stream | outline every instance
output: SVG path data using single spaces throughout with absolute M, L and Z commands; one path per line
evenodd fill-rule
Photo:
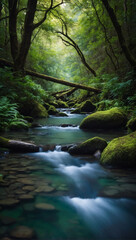
M 50 144 L 55 144 L 55 150 L 53 151 L 24 154 L 3 154 L 0 159 L 0 173 L 5 176 L 4 182 L 0 184 L 0 240 L 5 236 L 13 238 L 11 233 L 16 226 L 27 226 L 35 231 L 37 240 L 113 240 L 136 240 L 136 176 L 135 171 L 129 170 L 105 169 L 99 163 L 97 156 L 72 156 L 68 153 L 60 150 L 60 145 L 79 143 L 95 136 L 99 136 L 109 141 L 114 138 L 126 134 L 122 131 L 110 131 L 104 132 L 99 130 L 95 131 L 84 131 L 78 128 L 81 121 L 86 115 L 76 114 L 71 114 L 70 110 L 62 109 L 60 110 L 67 113 L 69 117 L 59 117 L 51 116 L 47 119 L 40 119 L 36 121 L 43 126 L 33 128 L 26 132 L 13 132 L 5 133 L 3 136 L 13 139 L 20 139 L 24 141 L 28 141 L 43 145 Z M 70 124 L 70 126 L 62 127 L 61 124 Z M 5 201 L 9 198 L 9 202 Z

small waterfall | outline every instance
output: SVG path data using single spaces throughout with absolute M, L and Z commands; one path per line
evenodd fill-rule
M 55 150 L 59 152 L 61 151 L 61 145 L 56 145 Z

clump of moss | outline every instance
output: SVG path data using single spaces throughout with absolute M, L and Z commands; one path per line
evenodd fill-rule
M 57 100 L 58 107 L 61 108 L 68 108 L 69 107 L 67 103 L 59 99 L 60 100 Z
M 127 123 L 127 127 L 129 131 L 136 131 L 136 116 L 135 118 L 131 118 Z
M 81 125 L 80 123 L 80 128 L 85 129 L 95 129 L 93 128 L 102 129 L 109 129 L 125 127 L 127 120 L 127 118 L 125 114 L 122 109 L 116 107 L 109 110 L 103 111 L 98 111 L 92 114 L 91 114 L 82 120 Z
M 136 132 L 134 132 L 130 134 L 125 136 L 113 139 L 104 150 L 101 157 L 100 162 L 101 164 L 106 165 L 110 165 L 114 167 L 123 167 L 121 168 L 130 167 L 136 167 Z
M 95 137 L 93 138 L 92 138 L 76 146 L 71 147 L 68 152 L 71 154 L 76 155 L 89 154 L 93 154 L 98 150 L 100 150 L 102 152 L 107 145 L 107 144 L 106 140 L 103 139 L 99 137 Z

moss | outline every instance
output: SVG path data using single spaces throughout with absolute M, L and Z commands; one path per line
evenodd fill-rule
M 7 147 L 9 142 L 9 139 L 3 138 L 5 137 L 0 137 L 0 147 Z
M 107 165 L 111 165 L 114 167 L 123 167 L 121 168 L 128 167 L 136 167 L 136 132 L 134 132 L 130 134 L 125 136 L 114 139 L 110 142 L 103 152 L 100 160 L 101 164 Z
M 58 110 L 56 110 L 56 108 L 52 105 L 51 104 L 48 110 L 48 114 L 54 115 L 58 114 Z
M 127 127 L 129 131 L 136 131 L 136 117 L 131 119 L 127 122 Z
M 96 128 L 103 129 L 107 129 L 120 128 L 125 126 L 127 121 L 127 118 L 124 112 L 119 108 L 112 108 L 112 109 L 104 111 L 98 111 L 92 114 L 91 114 L 82 120 L 81 125 L 80 123 L 80 128 L 85 129 L 92 129 Z
M 104 149 L 107 145 L 107 144 L 106 140 L 103 139 L 99 137 L 95 137 L 93 138 L 92 138 L 80 144 L 81 145 L 74 146 L 69 149 L 69 153 L 72 154 L 93 154 L 98 150 L 103 151 Z
M 61 108 L 68 108 L 69 107 L 67 103 L 59 99 L 60 100 L 57 100 L 58 107 Z

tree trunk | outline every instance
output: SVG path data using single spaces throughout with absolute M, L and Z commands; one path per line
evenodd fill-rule
M 18 53 L 18 45 L 17 30 L 17 0 L 11 1 L 12 0 L 8 0 L 9 8 L 9 29 L 10 41 L 11 53 L 14 63 L 15 63 Z
M 107 11 L 112 22 L 118 36 L 118 39 L 123 52 L 126 58 L 130 64 L 131 66 L 135 68 L 136 66 L 136 61 L 135 59 L 130 52 L 126 44 L 121 27 L 118 21 L 114 11 L 112 7 L 109 4 L 108 0 L 101 0 L 103 3 Z
M 31 39 L 34 28 L 34 24 L 33 24 L 36 8 L 37 4 L 37 0 L 29 0 L 27 6 L 27 10 L 24 25 L 24 31 L 18 54 L 18 55 L 15 62 L 15 70 L 18 71 L 23 70 L 25 65 L 26 59 L 31 43 Z
M 42 74 L 28 70 L 26 70 L 28 69 L 24 70 L 24 72 L 27 76 L 28 75 L 38 78 L 41 78 L 45 80 L 53 82 L 64 85 L 72 87 L 79 89 L 82 89 L 96 93 L 96 94 L 101 93 L 101 90 L 96 88 L 91 87 L 84 85 L 70 82 L 63 80 L 58 79 L 53 77 Z M 1 67 L 6 66 L 14 68 L 12 67 L 14 67 L 13 63 L 10 62 L 5 60 L 6 59 L 0 59 L 0 65 Z

